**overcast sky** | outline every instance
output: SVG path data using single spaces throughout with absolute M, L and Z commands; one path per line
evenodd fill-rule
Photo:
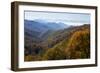
M 24 11 L 24 13 L 25 17 L 24 15 L 25 19 L 30 20 L 45 20 L 49 22 L 62 22 L 67 24 L 76 25 L 89 24 L 90 24 L 90 14 L 84 13 L 75 13 L 61 12 L 46 12 L 40 11 L 42 12 L 36 11 Z

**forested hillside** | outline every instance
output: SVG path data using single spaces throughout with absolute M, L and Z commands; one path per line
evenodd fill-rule
M 36 34 L 35 36 L 33 31 L 30 32 L 29 30 L 25 31 L 25 57 L 25 61 L 35 61 L 39 60 L 37 61 L 46 60 L 55 60 L 70 59 L 79 59 L 90 58 L 90 24 L 85 24 L 81 26 L 72 26 L 62 29 L 58 30 L 57 28 L 57 30 L 53 30 L 53 31 L 49 29 L 49 31 L 46 27 L 46 29 L 40 29 L 44 31 L 45 30 L 47 31 L 44 33 L 40 36 L 40 35 L 36 37 L 37 33 Z

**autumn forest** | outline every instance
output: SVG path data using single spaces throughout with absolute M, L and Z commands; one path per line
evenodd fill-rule
M 90 58 L 90 24 L 84 24 L 77 26 L 69 26 L 62 23 L 55 23 L 53 22 L 47 23 L 40 20 L 31 21 L 27 20 L 24 20 L 25 24 L 24 25 L 24 49 L 25 47 L 24 53 L 25 51 L 24 56 L 25 54 L 24 59 L 26 61 L 37 61 L 54 60 L 59 60 L 76 59 L 85 59 Z

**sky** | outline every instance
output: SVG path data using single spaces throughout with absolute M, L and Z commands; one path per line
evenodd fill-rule
M 79 25 L 86 24 L 90 24 L 90 14 L 86 13 L 75 13 L 61 12 L 53 12 L 39 11 L 24 11 L 24 19 L 31 20 L 44 20 L 48 22 L 57 22 L 55 23 L 60 22 L 71 25 Z

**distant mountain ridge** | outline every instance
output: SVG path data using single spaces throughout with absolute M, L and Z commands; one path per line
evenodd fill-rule
M 69 27 L 70 26 L 61 22 L 51 22 L 43 20 L 24 20 L 25 26 L 27 23 L 29 27 L 29 23 L 31 26 L 38 27 L 36 26 L 41 27 L 47 28 L 53 30 L 57 30 Z M 33 24 L 35 25 L 32 25 Z
M 41 20 L 24 20 L 24 27 L 25 33 L 32 36 L 33 37 L 41 38 L 45 33 L 46 36 L 47 31 L 49 33 L 53 31 L 61 30 L 62 29 L 67 28 L 70 26 L 63 23 L 49 22 Z

